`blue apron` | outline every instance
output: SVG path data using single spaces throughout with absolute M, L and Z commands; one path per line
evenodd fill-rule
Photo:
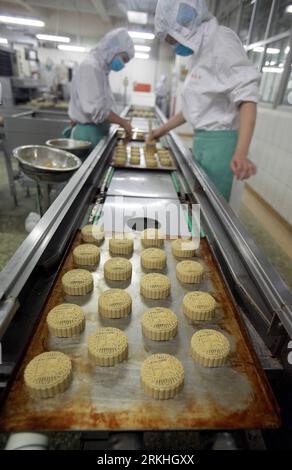
M 233 180 L 233 175 L 230 164 L 236 148 L 238 137 L 238 130 L 209 131 L 205 130 L 196 130 L 194 135 L 193 146 L 193 154 L 197 163 L 202 167 L 223 197 L 228 201 L 230 198 Z
M 77 140 L 90 141 L 92 144 L 92 149 L 96 146 L 104 136 L 108 134 L 110 128 L 110 124 L 105 122 L 101 124 L 90 124 L 92 123 L 84 124 L 77 124 L 73 127 L 67 127 L 63 132 L 63 136 L 67 138 L 71 138 Z

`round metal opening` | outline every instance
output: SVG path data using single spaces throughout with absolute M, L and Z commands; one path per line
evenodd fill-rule
M 146 229 L 153 228 L 157 229 L 161 228 L 161 225 L 159 221 L 155 219 L 139 217 L 135 217 L 137 218 L 132 218 L 128 219 L 127 224 L 128 227 L 132 230 L 137 232 L 141 232 Z

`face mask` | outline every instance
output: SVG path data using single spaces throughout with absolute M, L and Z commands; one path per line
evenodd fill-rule
M 110 69 L 113 71 L 118 72 L 122 70 L 125 66 L 124 62 L 123 61 L 120 57 L 117 57 L 113 59 L 110 65 Z
M 193 50 L 179 43 L 178 42 L 174 48 L 175 53 L 180 56 L 187 57 L 185 56 L 189 56 L 193 54 Z

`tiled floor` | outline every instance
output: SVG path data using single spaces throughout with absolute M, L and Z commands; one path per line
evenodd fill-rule
M 16 182 L 18 199 L 18 205 L 16 208 L 10 195 L 4 159 L 2 152 L 0 152 L 0 270 L 2 269 L 21 243 L 27 236 L 24 223 L 26 218 L 29 213 L 36 210 L 36 200 L 34 190 L 30 190 L 31 197 L 27 197 L 26 189 L 18 181 Z

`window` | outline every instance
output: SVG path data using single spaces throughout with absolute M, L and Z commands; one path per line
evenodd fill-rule
M 239 36 L 243 43 L 243 44 L 247 44 L 248 35 L 249 31 L 252 14 L 254 6 L 254 2 L 252 2 L 249 0 L 245 0 L 243 3 L 243 7 L 242 14 L 239 31 Z
M 292 106 L 292 64 L 291 66 L 290 79 L 289 79 L 284 96 L 283 103 L 283 104 L 287 105 Z
M 262 48 L 255 48 L 254 50 L 250 50 L 248 53 L 248 56 L 252 63 L 260 70 L 261 68 L 262 58 L 264 54 L 264 47 L 260 47 Z
M 264 39 L 267 27 L 271 9 L 272 5 L 272 0 L 258 0 L 256 11 L 255 19 L 251 39 L 251 43 L 253 43 Z
M 291 29 L 292 23 L 292 13 L 288 13 L 286 10 L 288 6 L 292 6 L 292 1 L 286 0 L 277 0 L 276 2 L 276 6 L 271 29 L 270 35 L 273 36 L 281 33 L 286 32 Z
M 248 56 L 250 60 L 258 69 L 262 74 L 260 89 L 260 97 L 261 101 L 269 103 L 274 103 L 279 100 L 284 104 L 292 106 L 292 67 L 291 74 L 285 93 L 280 85 L 284 70 L 289 49 L 289 34 L 292 28 L 292 0 L 233 0 L 222 2 L 218 0 L 218 5 L 217 12 L 220 23 L 232 29 L 237 32 L 243 44 L 248 51 Z M 281 40 L 276 40 L 278 35 L 282 36 Z
M 279 86 L 284 68 L 287 55 L 289 51 L 289 42 L 288 38 L 283 40 L 274 42 L 268 45 L 267 48 L 264 61 L 264 65 L 262 70 L 263 74 L 260 89 L 260 97 L 263 102 L 274 102 Z

